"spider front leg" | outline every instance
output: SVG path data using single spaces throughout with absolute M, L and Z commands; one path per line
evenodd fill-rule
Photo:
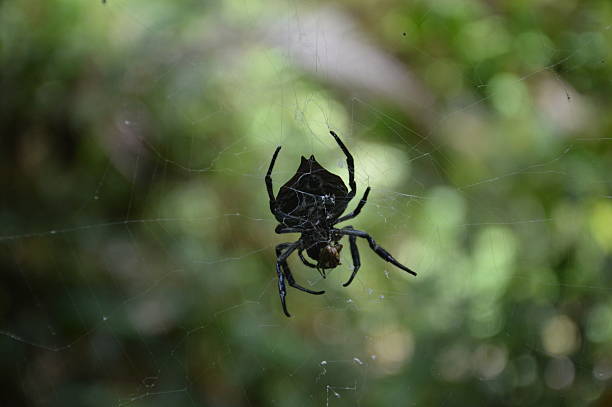
M 368 187 L 367 188 L 363 196 L 357 206 L 352 212 L 337 219 L 334 223 L 335 224 L 354 218 L 359 215 L 364 205 L 366 204 L 369 193 L 371 189 L 372 188 Z
M 347 167 L 349 174 L 349 186 L 351 190 L 347 196 L 347 198 L 349 201 L 355 196 L 356 192 L 356 185 L 354 177 L 354 161 L 353 157 L 344 144 L 338 136 L 334 131 L 330 131 L 330 133 L 333 137 L 342 150 L 346 157 Z
M 299 218 L 283 212 L 279 210 L 276 206 L 276 199 L 274 195 L 273 186 L 271 175 L 275 162 L 277 158 L 278 154 L 282 147 L 278 146 L 275 151 L 272 158 L 267 171 L 265 178 L 265 182 L 267 190 L 269 197 L 269 203 L 270 209 L 277 219 L 279 215 L 285 218 L 291 219 L 295 219 L 299 220 Z M 293 233 L 291 232 L 276 232 L 279 233 Z
M 313 291 L 299 285 L 295 280 L 286 261 L 289 256 L 295 249 L 299 247 L 300 243 L 299 241 L 292 243 L 285 243 L 279 244 L 276 248 L 277 261 L 276 264 L 276 270 L 278 278 L 279 293 L 283 310 L 286 316 L 291 317 L 287 309 L 286 302 L 286 293 L 285 278 L 286 278 L 290 286 L 310 294 L 317 295 L 325 294 L 325 291 Z M 282 249 L 286 249 L 284 253 Z
M 373 238 L 366 232 L 352 229 L 342 228 L 344 229 L 333 229 L 337 232 L 342 235 L 354 236 L 363 238 L 367 240 L 371 249 L 380 257 L 386 261 L 391 263 L 397 267 L 415 276 L 417 275 L 416 273 L 407 267 L 398 262 L 392 255 L 383 248 L 377 244 Z
M 272 158 L 268 169 L 265 177 L 265 181 L 267 190 L 269 197 L 270 210 L 274 213 L 276 212 L 275 203 L 275 196 L 274 196 L 272 180 L 271 175 L 273 168 L 279 152 L 281 150 L 281 146 L 278 146 L 275 151 Z

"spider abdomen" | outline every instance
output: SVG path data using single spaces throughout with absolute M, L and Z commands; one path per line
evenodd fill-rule
M 343 213 L 348 204 L 348 190 L 341 178 L 325 169 L 312 156 L 307 159 L 303 156 L 295 175 L 281 187 L 276 198 L 276 204 L 279 211 L 276 216 L 278 221 L 289 227 L 314 227 L 330 219 L 335 219 Z

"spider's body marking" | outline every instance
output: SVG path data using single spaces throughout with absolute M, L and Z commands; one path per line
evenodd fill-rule
M 276 148 L 265 178 L 266 187 L 269 197 L 271 211 L 279 223 L 275 229 L 276 233 L 301 233 L 300 238 L 292 243 L 282 243 L 276 247 L 277 260 L 276 265 L 280 298 L 284 313 L 290 316 L 286 306 L 286 295 L 285 280 L 293 287 L 312 294 L 320 295 L 325 291 L 313 291 L 296 284 L 286 260 L 297 248 L 299 258 L 306 266 L 317 269 L 325 279 L 325 269 L 332 269 L 340 265 L 340 252 L 344 246 L 338 242 L 344 235 L 348 235 L 353 265 L 353 270 L 349 279 L 343 286 L 347 286 L 351 283 L 360 267 L 360 257 L 356 243 L 357 237 L 365 238 L 374 252 L 388 262 L 416 276 L 416 273 L 400 263 L 374 241 L 372 237 L 365 232 L 356 230 L 349 226 L 338 229 L 333 226 L 339 223 L 353 218 L 358 215 L 365 204 L 370 191 L 369 186 L 354 211 L 342 216 L 356 192 L 356 184 L 354 178 L 354 159 L 335 132 L 329 131 L 345 154 L 349 175 L 349 190 L 340 177 L 328 171 L 320 165 L 312 155 L 307 160 L 303 155 L 295 175 L 282 186 L 276 197 L 273 192 L 271 173 L 281 147 Z M 316 264 L 309 262 L 303 255 L 304 250 L 311 259 L 316 260 Z

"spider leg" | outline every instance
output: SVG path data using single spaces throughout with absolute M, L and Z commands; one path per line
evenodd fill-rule
M 333 229 L 337 232 L 342 235 L 354 236 L 363 238 L 367 240 L 371 249 L 380 257 L 386 261 L 391 263 L 397 267 L 415 276 L 417 275 L 416 273 L 407 267 L 398 262 L 394 257 L 383 248 L 377 244 L 373 238 L 366 232 L 352 229 Z
M 303 250 L 301 247 L 298 251 L 298 255 L 303 264 L 311 268 L 317 268 L 317 265 L 310 262 L 303 256 Z
M 321 295 L 325 293 L 325 291 L 316 291 L 310 290 L 298 284 L 293 277 L 291 272 L 287 264 L 285 263 L 284 271 L 286 275 L 287 280 L 289 281 L 289 285 L 297 289 L 310 294 L 317 295 Z
M 290 286 L 305 292 L 316 295 L 320 295 L 325 293 L 325 291 L 314 291 L 306 288 L 296 283 L 293 277 L 289 267 L 286 260 L 289 256 L 299 245 L 299 241 L 293 243 L 287 243 L 278 245 L 276 250 L 278 258 L 277 261 L 281 266 L 284 273 L 288 281 Z M 287 249 L 285 252 L 281 254 L 281 251 L 286 247 Z
M 348 235 L 352 259 L 353 265 L 353 270 L 351 275 L 348 281 L 342 285 L 347 288 L 351 283 L 356 275 L 361 265 L 360 256 L 356 242 L 356 236 L 352 235 Z M 343 229 L 350 230 L 354 230 L 352 226 L 347 226 Z
M 281 149 L 281 146 L 278 146 L 275 151 L 272 158 L 267 172 L 265 177 L 265 181 L 267 190 L 269 196 L 270 208 L 273 213 L 276 213 L 275 204 L 275 196 L 274 196 L 272 180 L 271 175 L 276 159 L 278 154 Z
M 354 177 L 354 161 L 353 157 L 344 144 L 338 136 L 334 131 L 330 131 L 330 133 L 334 138 L 346 156 L 347 166 L 349 174 L 349 183 L 350 191 L 346 198 L 348 202 L 355 196 L 356 190 L 356 185 Z
M 284 312 L 287 317 L 291 317 L 287 309 L 286 302 L 286 293 L 285 278 L 281 270 L 279 263 L 277 263 L 276 266 L 276 270 L 278 278 L 278 285 L 280 298 L 283 309 Z
M 278 234 L 295 233 L 300 233 L 303 231 L 300 228 L 288 227 L 282 224 L 278 224 L 274 231 Z
M 325 293 L 325 291 L 314 291 L 306 288 L 296 283 L 293 277 L 289 267 L 286 260 L 293 251 L 299 246 L 300 242 L 298 241 L 294 243 L 287 243 L 278 245 L 276 249 L 277 257 L 278 255 L 277 263 L 280 263 L 281 267 L 290 286 L 305 292 L 316 295 L 320 295 Z M 288 248 L 285 252 L 281 254 L 281 252 L 284 248 Z
M 367 188 L 363 196 L 357 206 L 352 212 L 341 217 L 334 222 L 334 224 L 336 224 L 353 218 L 359 215 L 363 207 L 367 201 L 368 196 L 371 189 L 372 188 L 368 187 Z
M 276 199 L 274 195 L 272 180 L 271 175 L 275 162 L 277 158 L 278 154 L 282 147 L 278 146 L 275 151 L 272 158 L 268 169 L 265 177 L 265 181 L 268 195 L 269 195 L 269 203 L 271 212 L 278 218 L 278 214 L 284 218 L 300 219 L 299 218 L 283 212 L 279 210 L 276 206 Z
M 298 249 L 298 255 L 303 264 L 311 268 L 313 268 L 317 270 L 321 276 L 321 277 L 325 279 L 326 277 L 325 269 L 320 266 L 319 262 L 316 264 L 309 262 L 303 255 L 303 248 Z
M 279 280 L 279 293 L 284 313 L 289 317 L 291 316 L 287 310 L 285 298 L 286 296 L 285 277 L 290 286 L 310 294 L 317 295 L 325 294 L 325 291 L 314 291 L 306 288 L 298 284 L 295 280 L 286 261 L 289 256 L 299 245 L 299 241 L 292 243 L 285 243 L 279 244 L 276 248 L 277 261 L 276 266 L 277 275 Z M 282 249 L 286 249 L 284 253 Z
M 326 279 L 326 273 L 325 268 L 321 267 L 320 263 L 320 259 L 315 267 L 323 279 Z

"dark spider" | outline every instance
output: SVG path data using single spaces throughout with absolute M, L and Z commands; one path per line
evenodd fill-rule
M 401 269 L 416 276 L 415 272 L 402 265 L 384 249 L 378 245 L 368 233 L 354 229 L 350 225 L 337 230 L 334 225 L 353 218 L 359 214 L 366 202 L 370 191 L 369 186 L 355 209 L 346 215 L 341 216 L 356 193 L 356 184 L 354 178 L 354 159 L 335 132 L 330 132 L 346 156 L 349 175 L 350 192 L 340 177 L 324 169 L 312 155 L 307 159 L 302 156 L 300 165 L 295 175 L 280 188 L 278 195 L 274 197 L 271 175 L 281 145 L 276 148 L 265 178 L 271 211 L 279 223 L 275 229 L 275 233 L 301 233 L 300 238 L 294 242 L 282 243 L 276 246 L 276 268 L 280 298 L 285 315 L 290 316 L 286 304 L 286 293 L 285 278 L 292 287 L 317 296 L 326 291 L 313 291 L 299 285 L 294 279 L 287 263 L 287 257 L 297 249 L 299 258 L 306 266 L 317 269 L 324 279 L 326 275 L 325 269 L 332 269 L 340 264 L 340 252 L 343 246 L 338 242 L 344 235 L 348 235 L 353 265 L 353 271 L 348 281 L 342 285 L 346 287 L 352 282 L 360 267 L 360 257 L 356 243 L 357 237 L 366 239 L 370 247 L 377 255 Z M 303 255 L 304 250 L 317 264 L 310 263 Z

